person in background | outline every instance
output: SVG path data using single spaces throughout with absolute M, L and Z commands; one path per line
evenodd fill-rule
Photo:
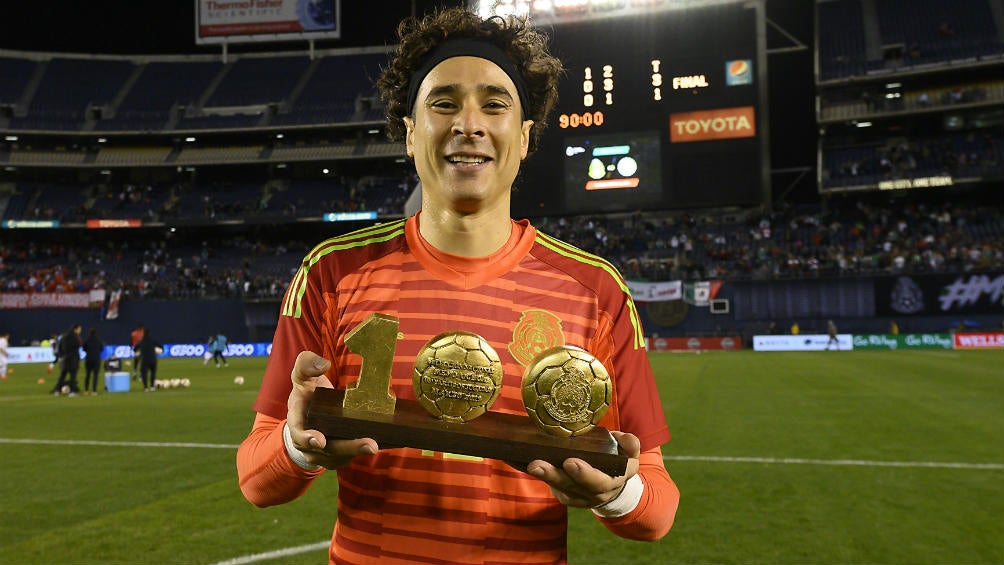
M 840 347 L 840 344 L 838 336 L 838 331 L 836 326 L 832 319 L 827 321 L 827 325 L 828 341 L 826 346 L 826 350 L 830 349 L 831 345 L 835 345 L 835 349 L 839 351 Z
M 800 328 L 798 323 L 797 322 L 793 322 L 790 327 L 790 334 L 793 335 L 799 335 L 800 331 Z
M 148 330 L 144 332 L 143 338 L 134 346 L 134 354 L 140 359 L 141 365 L 140 373 L 145 392 L 154 391 L 156 379 L 158 360 L 158 356 L 162 351 L 162 344 L 151 336 Z
M 3 330 L 0 334 L 0 379 L 7 379 L 9 353 L 9 343 L 10 333 Z
M 210 342 L 213 355 L 212 359 L 214 362 L 217 368 L 224 366 L 229 366 L 224 354 L 227 351 L 228 343 L 227 337 L 221 332 L 211 337 Z
M 101 355 L 103 351 L 104 344 L 97 335 L 97 330 L 93 327 L 89 329 L 88 336 L 83 345 L 85 356 L 85 380 L 84 395 L 98 395 L 97 386 L 101 368 Z
M 59 377 L 52 393 L 57 396 L 62 393 L 64 385 L 68 387 L 68 396 L 75 396 L 79 391 L 77 376 L 79 370 L 80 356 L 80 350 L 82 343 L 80 335 L 83 327 L 79 324 L 75 324 L 69 331 L 61 337 L 58 343 L 58 353 L 57 358 L 61 365 Z
M 422 208 L 416 215 L 324 241 L 306 256 L 284 298 L 269 363 L 256 401 L 254 425 L 236 453 L 239 484 L 244 496 L 258 507 L 282 504 L 301 496 L 326 468 L 338 471 L 337 515 L 329 551 L 329 563 L 564 563 L 567 559 L 568 512 L 587 512 L 618 537 L 651 541 L 664 537 L 674 522 L 680 494 L 666 469 L 660 445 L 671 439 L 635 307 L 623 278 L 608 262 L 537 231 L 528 221 L 511 218 L 511 191 L 523 160 L 536 149 L 547 115 L 555 103 L 562 64 L 547 52 L 547 39 L 520 18 L 483 18 L 466 9 L 452 8 L 405 20 L 399 27 L 400 45 L 377 83 L 387 106 L 390 137 L 403 141 L 422 182 Z M 490 410 L 525 416 L 520 380 L 536 346 L 571 345 L 592 352 L 610 373 L 615 404 L 601 421 L 629 459 L 624 476 L 610 476 L 575 457 L 556 465 L 537 459 L 517 469 L 500 460 L 380 445 L 372 438 L 333 440 L 305 425 L 306 410 L 316 387 L 346 388 L 359 377 L 361 360 L 345 343 L 346 336 L 376 312 L 398 318 L 389 386 L 397 398 L 414 400 L 413 366 L 420 349 L 439 333 L 461 330 L 482 336 L 499 354 L 504 371 L 501 392 Z
M 205 345 L 205 352 L 203 356 L 203 365 L 207 365 L 209 361 L 213 359 L 214 355 L 214 346 L 215 336 L 211 334 L 207 339 Z
M 133 351 L 137 351 L 136 347 L 143 338 L 145 333 L 144 325 L 140 322 L 130 334 L 131 344 Z M 132 379 L 136 380 L 138 376 L 139 372 L 141 359 L 134 353 L 134 356 L 132 368 Z
M 59 348 L 62 335 L 54 332 L 49 339 L 44 342 L 48 344 L 52 351 L 53 357 L 53 361 L 48 364 L 47 371 L 48 373 L 52 373 L 57 364 L 62 370 L 62 362 L 60 359 L 60 352 Z
M 899 335 L 900 331 L 900 329 L 898 323 L 894 320 L 890 322 L 890 334 L 895 335 Z

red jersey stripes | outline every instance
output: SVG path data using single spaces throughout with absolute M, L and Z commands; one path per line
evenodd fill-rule
M 463 330 L 483 336 L 501 356 L 504 375 L 502 392 L 490 410 L 524 414 L 520 386 L 524 365 L 537 352 L 552 345 L 571 344 L 592 352 L 606 366 L 613 380 L 614 402 L 601 425 L 633 433 L 642 441 L 642 451 L 656 449 L 670 437 L 645 351 L 638 317 L 621 276 L 607 262 L 535 231 L 526 221 L 513 223 L 512 235 L 502 249 L 487 258 L 468 258 L 445 254 L 429 246 L 419 235 L 417 216 L 324 241 L 306 256 L 283 301 L 268 368 L 254 408 L 261 414 L 283 421 L 291 388 L 290 371 L 299 351 L 312 350 L 333 362 L 327 376 L 338 389 L 357 379 L 362 358 L 348 350 L 343 336 L 374 312 L 399 318 L 399 331 L 391 378 L 392 393 L 400 398 L 414 398 L 412 380 L 413 362 L 420 348 L 440 332 Z M 566 554 L 566 508 L 555 500 L 546 484 L 499 461 L 404 448 L 381 450 L 377 455 L 357 457 L 350 466 L 338 470 L 339 491 L 338 514 L 330 556 L 333 563 L 562 563 Z M 304 476 L 290 476 L 288 489 L 303 489 Z

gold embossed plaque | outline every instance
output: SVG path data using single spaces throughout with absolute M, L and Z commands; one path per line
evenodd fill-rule
M 419 402 L 432 416 L 444 420 L 458 422 L 467 422 L 484 414 L 499 395 L 502 384 L 502 371 L 499 356 L 487 341 L 473 333 L 457 331 L 440 334 L 433 338 L 419 352 L 414 363 L 413 384 L 415 395 Z
M 564 363 L 571 363 L 559 374 L 545 369 L 554 365 L 554 357 L 540 363 L 539 356 L 529 365 L 543 367 L 537 378 L 539 389 L 533 409 L 540 426 L 531 417 L 488 410 L 501 392 L 503 374 L 499 356 L 483 338 L 468 332 L 458 331 L 441 334 L 424 346 L 415 360 L 412 380 L 417 401 L 389 395 L 390 374 L 397 340 L 397 318 L 374 313 L 346 336 L 350 350 L 364 357 L 360 378 L 350 390 L 316 389 L 308 407 L 307 426 L 333 439 L 373 438 L 381 448 L 408 447 L 444 453 L 498 459 L 522 469 L 532 460 L 543 460 L 560 467 L 566 458 L 580 458 L 607 475 L 620 476 L 626 472 L 627 460 L 608 431 L 594 424 L 601 418 L 600 407 L 611 400 L 609 388 L 603 397 L 603 379 L 595 368 L 587 379 L 584 367 L 592 367 L 583 350 L 568 349 Z M 560 430 L 557 434 L 544 431 L 547 425 Z

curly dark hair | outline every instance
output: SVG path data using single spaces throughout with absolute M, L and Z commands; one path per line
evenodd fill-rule
M 523 109 L 525 119 L 533 120 L 527 154 L 533 153 L 538 146 L 540 137 L 546 126 L 546 118 L 556 103 L 558 95 L 558 81 L 563 69 L 560 61 L 549 53 L 546 36 L 530 28 L 524 18 L 504 18 L 497 16 L 483 19 L 475 13 L 463 8 L 437 9 L 421 18 L 409 17 L 402 21 L 397 28 L 399 45 L 387 68 L 383 72 L 376 84 L 386 105 L 388 138 L 395 141 L 403 140 L 406 132 L 403 118 L 411 114 L 412 109 L 407 107 L 409 84 L 413 73 L 422 63 L 426 55 L 440 44 L 450 39 L 467 38 L 479 38 L 498 46 L 515 61 L 525 81 L 528 107 Z

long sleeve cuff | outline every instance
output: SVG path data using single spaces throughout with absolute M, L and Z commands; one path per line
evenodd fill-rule
M 237 460 L 239 483 L 243 494 L 252 503 L 259 506 L 268 506 L 284 503 L 296 498 L 306 491 L 314 479 L 326 469 L 322 467 L 311 470 L 301 468 L 290 456 L 282 439 L 286 421 L 258 414 L 251 432 L 238 449 Z
M 668 533 L 674 521 L 680 498 L 679 490 L 670 477 L 663 462 L 661 448 L 655 448 L 641 454 L 638 476 L 643 484 L 640 496 L 634 508 L 625 514 L 614 517 L 597 516 L 607 529 L 620 537 L 644 541 L 654 541 L 660 539 Z

